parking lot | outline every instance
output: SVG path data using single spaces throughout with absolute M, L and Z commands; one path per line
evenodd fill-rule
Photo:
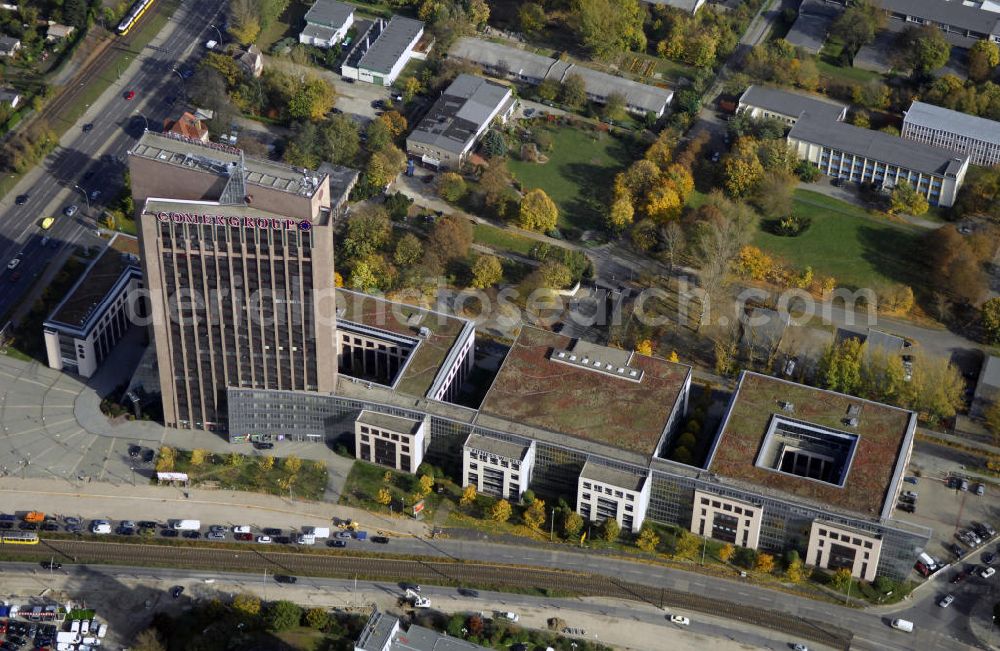
M 972 557 L 978 559 L 980 551 L 996 552 L 995 536 L 990 540 L 980 539 L 980 543 L 959 540 L 955 535 L 964 530 L 970 530 L 973 522 L 983 523 L 995 529 L 1000 525 L 1000 501 L 995 486 L 987 484 L 983 486 L 983 495 L 977 495 L 975 489 L 979 482 L 973 478 L 967 481 L 967 491 L 954 484 L 950 488 L 947 480 L 951 477 L 960 478 L 964 476 L 965 459 L 962 452 L 935 446 L 932 455 L 926 445 L 918 442 L 911 461 L 909 477 L 918 475 L 917 484 L 906 483 L 903 490 L 917 494 L 914 512 L 910 513 L 897 508 L 896 514 L 899 519 L 931 528 L 934 532 L 926 552 L 934 558 L 951 564 L 961 557 L 955 552 L 962 551 L 961 558 Z

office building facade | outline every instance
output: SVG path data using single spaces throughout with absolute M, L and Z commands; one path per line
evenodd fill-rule
M 969 156 L 972 164 L 990 166 L 1000 164 L 1000 122 L 994 121 L 922 102 L 914 101 L 905 113 L 901 137 L 917 142 L 944 148 Z
M 422 462 L 426 439 L 426 424 L 424 420 L 417 420 L 365 410 L 361 412 L 355 422 L 355 452 L 356 458 L 402 472 L 415 473 Z
M 518 441 L 503 441 L 471 433 L 463 445 L 463 467 L 462 486 L 474 485 L 477 492 L 515 502 L 519 502 L 523 494 L 530 486 L 535 453 L 535 442 L 530 440 Z
M 328 179 L 267 161 L 245 160 L 240 151 L 147 132 L 130 153 L 133 189 L 141 209 L 138 217 L 144 274 L 150 295 L 151 317 L 165 421 L 169 427 L 226 430 L 226 394 L 228 386 L 330 392 L 336 381 L 335 313 L 332 223 Z

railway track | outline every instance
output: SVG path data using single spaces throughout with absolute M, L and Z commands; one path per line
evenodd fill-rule
M 55 558 L 74 563 L 170 567 L 210 571 L 257 573 L 265 571 L 305 576 L 395 581 L 403 580 L 445 585 L 476 587 L 501 591 L 533 589 L 585 596 L 599 596 L 641 601 L 656 606 L 698 611 L 780 631 L 793 637 L 809 639 L 836 648 L 848 649 L 853 634 L 846 629 L 788 614 L 678 591 L 587 573 L 533 567 L 455 560 L 352 556 L 342 553 L 311 550 L 307 552 L 265 551 L 255 547 L 237 548 L 198 547 L 71 540 L 43 539 L 39 545 L 29 548 L 4 546 L 4 555 L 10 559 L 40 561 Z

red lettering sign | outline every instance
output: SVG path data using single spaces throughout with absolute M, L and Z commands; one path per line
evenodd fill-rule
M 311 230 L 313 224 L 308 220 L 296 220 L 288 218 L 274 217 L 263 217 L 211 215 L 160 211 L 155 214 L 155 219 L 160 223 L 172 222 L 178 224 L 185 224 L 208 225 L 239 227 L 250 229 L 273 230 L 299 230 L 306 231 Z

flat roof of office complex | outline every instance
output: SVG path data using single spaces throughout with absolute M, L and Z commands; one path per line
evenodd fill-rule
M 462 339 L 461 335 L 474 327 L 469 321 L 444 313 L 340 288 L 337 292 L 337 322 L 345 321 L 411 338 L 419 343 L 411 354 L 396 387 L 397 392 L 424 398 L 432 386 L 449 354 Z M 427 327 L 428 336 L 422 336 L 420 330 Z
M 886 133 L 854 126 L 846 123 L 815 116 L 807 110 L 798 120 L 787 135 L 789 139 L 801 140 L 930 175 L 947 176 L 956 176 L 969 156 L 946 149 L 917 142 Z
M 495 417 L 647 455 L 654 453 L 674 407 L 688 379 L 690 367 L 657 358 L 644 356 L 592 344 L 525 325 L 505 359 L 480 408 L 481 412 Z
M 743 372 L 709 459 L 707 470 L 712 473 L 833 507 L 864 514 L 868 517 L 878 517 L 892 486 L 900 455 L 906 452 L 903 447 L 911 444 L 916 415 L 906 410 L 751 372 Z M 775 429 L 775 419 L 788 423 L 790 428 L 850 442 L 853 446 L 840 485 L 767 467 L 761 462 L 768 435 Z
M 245 171 L 245 183 L 304 197 L 312 197 L 319 187 L 321 178 L 315 172 L 266 160 L 242 156 L 241 150 L 231 146 L 214 143 L 203 143 L 172 134 L 146 131 L 129 153 L 133 155 L 184 168 L 228 178 L 242 159 Z
M 464 444 L 465 446 L 488 452 L 511 459 L 521 460 L 530 446 L 530 441 L 526 441 L 521 443 L 488 437 L 473 433 L 469 435 Z
M 416 433 L 422 422 L 416 420 L 368 410 L 364 410 L 355 421 L 363 424 L 385 429 L 399 433 L 412 434 Z
M 640 493 L 647 479 L 647 475 L 641 475 L 614 468 L 589 460 L 584 465 L 580 473 L 581 478 L 590 480 Z
M 504 102 L 513 102 L 510 88 L 480 77 L 462 73 L 455 79 L 435 102 L 427 114 L 410 134 L 407 139 L 426 144 L 442 150 L 460 154 L 477 134 L 499 110 Z
M 118 282 L 122 275 L 130 270 L 140 271 L 138 258 L 133 254 L 121 250 L 112 243 L 89 265 L 63 299 L 51 313 L 46 323 L 60 324 L 80 329 L 84 328 L 98 306 L 104 301 L 108 294 Z
M 815 117 L 836 121 L 847 107 L 843 105 L 821 97 L 754 84 L 748 87 L 741 96 L 739 102 L 786 115 L 800 116 L 804 111 Z
M 914 101 L 905 113 L 904 124 L 910 124 L 962 135 L 975 139 L 1000 144 L 1000 122 L 918 101 Z
M 388 74 L 413 40 L 420 34 L 424 27 L 424 23 L 417 20 L 400 16 L 393 16 L 360 59 L 356 67 L 380 73 Z

